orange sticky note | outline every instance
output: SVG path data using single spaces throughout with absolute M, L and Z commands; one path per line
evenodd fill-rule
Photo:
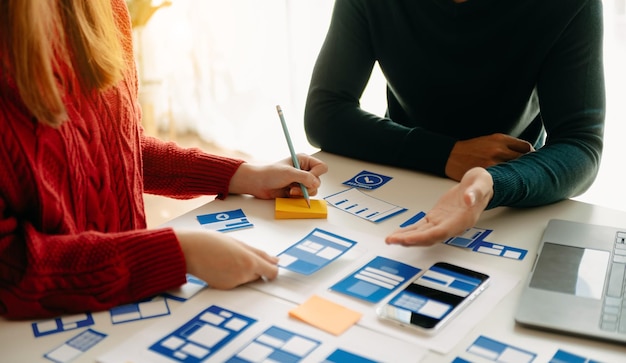
M 299 306 L 289 311 L 289 316 L 299 319 L 311 325 L 337 336 L 341 334 L 350 327 L 358 322 L 362 316 L 362 314 L 330 301 L 322 298 L 314 294 L 311 298 Z
M 275 198 L 275 218 L 278 219 L 320 219 L 327 218 L 327 204 L 325 200 L 318 200 L 310 199 L 310 209 L 308 206 L 305 199 L 301 198 Z

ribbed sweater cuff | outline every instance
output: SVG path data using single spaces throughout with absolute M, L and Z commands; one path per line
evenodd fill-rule
M 143 298 L 154 295 L 179 286 L 186 282 L 186 266 L 183 254 L 176 236 L 171 228 L 165 228 L 156 230 L 142 231 L 125 243 L 125 257 L 131 278 L 129 285 L 129 295 L 137 299 Z
M 491 174 L 493 181 L 493 189 L 494 193 L 492 198 L 486 208 L 487 210 L 502 206 L 510 206 L 524 196 L 519 195 L 523 192 L 521 185 L 523 184 L 521 178 L 514 173 L 505 173 L 497 167 L 491 167 L 486 170 Z
M 198 195 L 217 194 L 218 199 L 224 199 L 228 194 L 228 190 L 231 179 L 239 167 L 244 162 L 243 160 L 202 153 L 198 153 L 194 160 L 194 166 L 193 170 L 188 170 L 185 177 L 187 178 L 186 187 L 186 192 L 193 195 Z M 217 193 L 214 188 L 218 187 Z

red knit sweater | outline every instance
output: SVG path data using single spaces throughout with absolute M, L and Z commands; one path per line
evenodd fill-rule
M 28 318 L 52 316 L 67 313 L 101 310 L 147 297 L 184 283 L 186 270 L 184 257 L 172 229 L 146 230 L 143 200 L 143 192 L 165 195 L 183 199 L 205 194 L 225 196 L 232 176 L 242 161 L 205 154 L 197 149 L 186 149 L 145 136 L 140 125 L 141 112 L 137 100 L 138 87 L 132 52 L 130 20 L 124 0 L 113 0 L 114 7 L 127 41 L 124 45 L 129 69 L 122 82 L 115 88 L 103 94 L 87 96 L 68 94 L 64 97 L 70 120 L 57 129 L 34 122 L 21 102 L 13 82 L 0 73 L 0 206 L 0 314 L 10 318 Z

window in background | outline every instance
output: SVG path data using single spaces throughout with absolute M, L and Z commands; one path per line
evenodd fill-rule
M 160 128 L 169 128 L 171 119 L 178 132 L 196 132 L 206 141 L 220 145 L 228 149 L 239 150 L 262 160 L 272 160 L 289 155 L 275 107 L 278 103 L 282 106 L 296 149 L 302 152 L 314 152 L 306 141 L 302 120 L 307 90 L 314 62 L 328 28 L 333 0 L 267 0 L 263 1 L 247 0 L 174 0 L 172 5 L 157 12 L 145 28 L 137 42 L 142 52 L 142 67 L 145 81 L 142 87 L 142 100 L 153 105 L 155 118 Z

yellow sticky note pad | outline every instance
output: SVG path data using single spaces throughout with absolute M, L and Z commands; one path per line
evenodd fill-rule
M 305 199 L 301 198 L 275 198 L 275 219 L 322 219 L 327 218 L 327 204 L 325 200 L 318 200 L 310 199 L 310 209 L 308 206 Z
M 341 334 L 350 327 L 358 322 L 362 316 L 361 313 L 347 308 L 343 306 L 322 298 L 314 294 L 311 298 L 299 306 L 289 311 L 289 316 L 299 319 L 311 325 L 337 336 Z

